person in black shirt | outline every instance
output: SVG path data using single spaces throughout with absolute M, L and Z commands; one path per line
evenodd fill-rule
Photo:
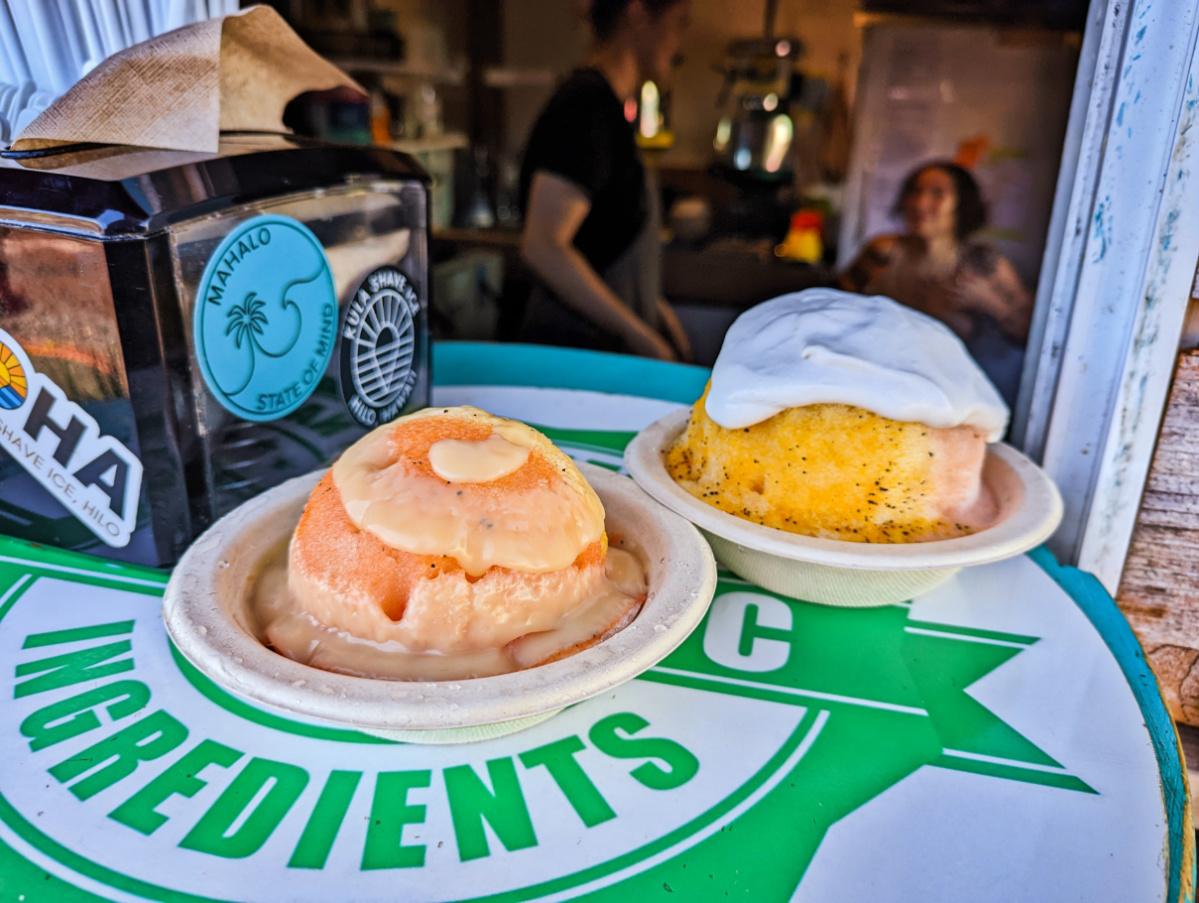
M 627 352 L 666 359 L 690 358 L 690 345 L 676 315 L 660 294 L 660 240 L 655 191 L 647 189 L 646 173 L 625 108 L 647 79 L 660 84 L 667 78 L 688 23 L 690 0 L 591 0 L 590 19 L 596 37 L 586 67 L 576 70 L 557 90 L 533 126 L 522 165 L 521 188 L 525 221 L 520 255 L 540 281 L 530 299 L 523 335 L 526 341 Z

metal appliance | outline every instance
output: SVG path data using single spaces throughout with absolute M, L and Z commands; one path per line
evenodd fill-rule
M 718 170 L 729 180 L 740 183 L 750 180 L 771 183 L 787 182 L 792 176 L 790 154 L 794 128 L 790 105 L 798 94 L 801 80 L 795 70 L 795 62 L 803 53 L 802 43 L 795 37 L 774 38 L 768 37 L 735 41 L 729 45 L 724 84 L 717 105 L 724 108 L 714 141 Z
M 790 108 L 803 91 L 803 79 L 796 70 L 796 61 L 805 53 L 801 41 L 795 36 L 776 36 L 774 29 L 779 0 L 767 0 L 764 11 L 763 37 L 733 41 L 728 47 L 724 69 L 725 79 L 716 105 L 724 110 L 714 140 L 717 173 L 736 184 L 782 184 L 793 177 L 789 154 L 795 130 Z
M 339 146 L 272 134 L 228 134 L 216 155 L 83 145 L 0 157 L 0 533 L 157 567 L 171 564 L 200 532 L 240 502 L 282 481 L 323 466 L 371 427 L 427 404 L 430 383 L 428 327 L 428 178 L 409 157 L 382 148 Z

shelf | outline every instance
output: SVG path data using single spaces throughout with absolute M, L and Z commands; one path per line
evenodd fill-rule
M 433 67 L 403 61 L 363 57 L 329 57 L 328 61 L 349 73 L 359 72 L 412 79 L 452 85 L 462 85 L 466 82 L 467 64 L 463 61 L 442 67 Z
M 463 149 L 469 146 L 468 136 L 463 133 L 455 132 L 448 132 L 440 135 L 416 139 L 402 139 L 391 142 L 390 147 L 395 150 L 410 154 L 434 151 Z
M 551 88 L 557 83 L 558 73 L 548 69 L 523 69 L 500 67 L 490 67 L 484 70 L 482 78 L 485 85 L 497 89 L 526 87 Z

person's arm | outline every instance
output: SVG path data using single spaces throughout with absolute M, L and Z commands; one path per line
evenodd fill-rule
M 839 276 L 839 283 L 842 290 L 859 293 L 864 292 L 875 276 L 888 266 L 895 242 L 894 236 L 879 236 L 872 240 L 862 249 L 854 260 Z
M 570 181 L 545 170 L 537 170 L 531 182 L 520 246 L 521 257 L 526 264 L 553 292 L 558 299 L 608 333 L 618 336 L 637 354 L 671 360 L 675 355 L 669 343 L 648 324 L 622 303 L 573 244 L 574 237 L 590 210 L 590 200 L 582 189 Z
M 664 298 L 659 298 L 658 303 L 659 315 L 665 332 L 676 352 L 679 360 L 690 363 L 694 360 L 690 339 L 686 332 L 676 311 Z
M 976 262 L 969 258 L 959 271 L 956 288 L 960 306 L 969 312 L 990 316 L 1010 339 L 1019 343 L 1026 343 L 1032 318 L 1033 298 L 1008 260 L 994 251 L 994 258 Z

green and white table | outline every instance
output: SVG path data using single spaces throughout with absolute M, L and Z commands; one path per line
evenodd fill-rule
M 522 733 L 483 743 L 445 747 L 402 745 L 282 717 L 229 696 L 173 653 L 158 616 L 163 574 L 0 539 L 0 627 L 5 703 L 0 719 L 0 901 L 167 900 L 307 901 L 592 900 L 930 901 L 1191 900 L 1195 871 L 1191 816 L 1176 739 L 1152 675 L 1129 628 L 1096 580 L 1058 565 L 1044 552 L 963 572 L 934 592 L 905 604 L 870 610 L 838 610 L 783 599 L 724 574 L 707 620 L 679 650 L 643 677 Z M 468 403 L 536 424 L 579 457 L 616 468 L 634 431 L 700 394 L 704 370 L 593 353 L 511 346 L 443 345 L 436 348 L 436 404 Z

